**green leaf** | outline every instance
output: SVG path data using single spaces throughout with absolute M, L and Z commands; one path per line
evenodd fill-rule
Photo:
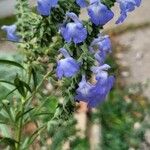
M 20 120 L 18 119 L 20 118 L 27 114 L 35 108 L 31 108 L 29 109 L 23 113 L 20 113 L 20 110 L 16 116 L 16 121 Z
M 5 95 L 3 99 L 5 99 L 10 95 L 18 89 L 16 88 L 10 91 L 10 92 Z
M 9 106 L 9 101 L 5 100 L 2 101 L 3 109 L 5 110 L 4 114 L 6 112 L 8 114 L 9 118 L 11 121 L 12 122 L 16 121 L 15 120 L 14 115 L 14 113 L 11 107 L 7 107 Z
M 10 122 L 9 116 L 7 114 L 3 114 L 3 112 L 1 112 L 0 115 L 0 130 L 1 128 L 2 123 L 3 124 L 8 125 L 12 124 Z M 4 111 L 3 109 L 2 111 Z M 6 115 L 7 115 L 7 116 L 6 117 Z M 4 130 L 3 129 L 3 131 L 4 131 Z
M 23 81 L 21 79 L 20 81 L 25 88 L 30 92 L 32 92 L 32 91 L 29 85 Z
M 46 127 L 44 124 L 43 126 L 39 127 L 29 138 L 28 140 L 27 145 L 31 145 L 39 135 Z
M 17 62 L 9 60 L 0 59 L 0 64 L 5 64 L 14 66 L 18 67 L 22 69 L 24 69 L 24 67 L 20 64 Z
M 8 81 L 4 80 L 0 80 L 0 82 L 9 84 L 15 86 L 14 83 L 12 83 Z
M 16 77 L 14 81 L 14 84 L 21 95 L 24 97 L 26 96 L 26 94 L 25 87 L 29 92 L 33 92 L 32 91 L 29 85 L 23 81 L 19 79 L 18 75 L 16 75 Z
M 17 89 L 22 96 L 25 97 L 26 95 L 24 87 L 21 81 L 18 76 L 19 75 L 17 75 L 14 81 L 14 83 Z
M 11 138 L 5 137 L 4 137 L 5 138 L 1 138 L 0 141 L 0 145 L 4 145 L 8 146 L 9 145 L 10 146 L 12 150 L 15 150 L 15 144 L 18 142 Z
M 5 137 L 10 138 L 11 136 L 11 131 L 8 125 L 4 124 L 0 124 L 0 131 L 1 135 L 0 139 L 1 141 L 1 137 Z
M 32 68 L 32 73 L 34 85 L 34 88 L 36 88 L 38 83 L 37 82 L 37 75 L 35 71 L 36 70 Z
M 55 112 L 58 105 L 58 101 L 57 97 L 53 96 L 49 97 L 45 100 L 45 101 L 43 105 L 43 107 L 45 107 L 46 108 L 48 112 L 53 113 Z

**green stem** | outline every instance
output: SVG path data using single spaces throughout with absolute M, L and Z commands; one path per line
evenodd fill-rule
M 25 98 L 22 99 L 21 104 L 21 114 L 25 113 L 24 112 L 25 105 L 31 101 L 32 101 L 32 99 L 38 91 L 43 84 L 43 83 L 47 78 L 50 74 L 50 72 L 48 72 L 43 78 L 39 85 L 38 85 L 36 89 L 29 98 L 25 99 Z M 19 122 L 17 128 L 17 132 L 16 130 L 17 134 L 16 132 L 17 136 L 16 134 L 16 140 L 18 143 L 16 145 L 16 150 L 20 150 L 22 136 L 22 132 L 23 122 L 23 115 L 19 120 Z
M 16 141 L 18 142 L 16 146 L 16 150 L 20 150 L 21 142 L 22 138 L 22 134 L 23 122 L 23 118 L 24 120 L 23 116 L 25 115 L 22 115 L 19 119 L 17 127 L 16 136 Z M 26 98 L 22 98 L 21 101 L 21 114 L 23 114 L 25 110 L 25 106 Z M 30 84 L 31 76 L 31 69 L 29 65 L 28 69 L 29 73 L 28 71 L 29 76 L 28 74 L 28 79 L 27 83 Z M 26 96 L 28 92 L 27 90 L 26 94 Z
M 21 117 L 20 118 L 18 122 L 17 129 L 16 133 L 17 131 L 16 135 L 17 133 L 16 138 L 17 143 L 18 142 L 16 146 L 16 150 L 20 150 L 21 141 L 22 137 L 22 133 L 23 123 L 23 116 Z M 21 102 L 21 114 L 25 113 L 24 112 L 24 106 L 23 101 L 24 103 L 24 97 Z

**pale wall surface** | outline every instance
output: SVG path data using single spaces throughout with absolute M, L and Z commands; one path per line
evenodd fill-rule
M 15 13 L 15 6 L 16 0 L 0 0 L 0 17 L 4 17 L 9 16 Z M 33 5 L 31 6 L 35 5 L 36 0 L 29 0 L 31 5 Z

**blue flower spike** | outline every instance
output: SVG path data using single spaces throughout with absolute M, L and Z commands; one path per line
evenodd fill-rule
M 58 78 L 61 79 L 63 77 L 71 77 L 73 76 L 79 71 L 80 65 L 77 61 L 70 56 L 66 49 L 62 48 L 61 47 L 60 51 L 63 55 L 65 58 L 58 61 L 57 64 L 56 73 Z

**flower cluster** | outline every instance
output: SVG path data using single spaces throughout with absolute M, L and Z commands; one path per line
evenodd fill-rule
M 63 37 L 64 41 L 64 47 L 60 48 L 59 52 L 65 57 L 57 61 L 56 74 L 59 79 L 75 77 L 79 73 L 81 78 L 82 75 L 82 80 L 79 82 L 78 87 L 75 91 L 75 100 L 79 101 L 83 101 L 87 103 L 89 107 L 95 107 L 103 101 L 104 101 L 107 95 L 113 86 L 115 80 L 114 77 L 109 75 L 107 71 L 111 67 L 105 63 L 106 57 L 111 51 L 111 42 L 109 36 L 107 35 L 98 34 L 97 37 L 92 37 L 92 42 L 89 44 L 87 41 L 88 37 L 90 34 L 87 29 L 85 24 L 79 19 L 78 15 L 73 12 L 66 12 L 66 16 L 64 16 L 64 21 L 60 26 L 59 24 L 58 33 Z M 89 20 L 94 27 L 102 27 L 111 20 L 114 16 L 113 11 L 101 0 L 76 0 L 76 5 L 78 5 L 82 8 L 86 8 L 90 19 Z M 89 79 L 86 70 L 80 68 L 83 68 L 83 62 L 73 55 L 69 51 L 65 46 L 71 44 L 75 47 L 81 47 L 82 45 L 86 45 L 88 52 L 92 55 L 95 60 L 95 64 L 94 62 L 89 69 L 91 74 L 93 74 L 95 78 L 95 83 L 91 83 L 86 79 Z M 138 8 L 141 4 L 141 0 L 115 0 L 119 4 L 120 10 L 120 16 L 116 22 L 117 24 L 123 22 L 127 16 L 127 13 L 133 11 L 137 5 Z M 38 14 L 44 17 L 50 16 L 53 9 L 57 9 L 57 6 L 59 6 L 59 0 L 38 0 L 37 5 L 37 10 Z M 21 39 L 17 34 L 16 29 L 16 25 L 12 25 L 10 26 L 3 26 L 2 29 L 6 31 L 8 40 L 14 41 L 18 41 Z

